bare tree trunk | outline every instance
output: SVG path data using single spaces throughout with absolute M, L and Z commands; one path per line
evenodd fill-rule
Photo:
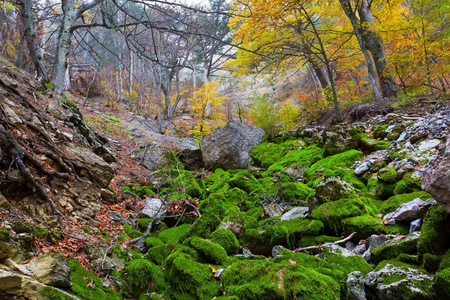
M 380 36 L 374 32 L 370 30 L 370 24 L 374 24 L 375 22 L 371 9 L 371 5 L 372 1 L 363 0 L 358 9 L 360 18 L 361 28 L 363 31 L 362 37 L 366 47 L 370 52 L 374 61 L 383 97 L 392 97 L 398 95 L 398 88 L 393 75 L 388 65 L 388 62 L 386 58 L 387 54 L 382 40 Z
M 333 97 L 330 97 L 329 89 L 331 88 L 330 84 L 321 68 L 318 64 L 316 60 L 312 59 L 307 59 L 310 64 L 318 80 L 319 80 L 322 92 L 326 101 L 333 101 Z
M 376 101 L 381 101 L 381 96 L 376 79 L 374 69 L 371 58 L 367 50 L 363 40 L 361 31 L 358 25 L 358 19 L 356 13 L 351 6 L 350 0 L 339 0 L 340 3 L 345 13 L 351 22 L 354 32 L 362 52 L 365 58 L 367 66 L 368 72 L 369 81 L 372 86 L 374 95 Z
M 25 29 L 24 30 L 24 35 L 27 42 L 28 49 L 36 71 L 36 78 L 41 73 L 43 77 L 43 82 L 45 83 L 49 82 L 49 78 L 47 73 L 40 53 L 37 46 L 36 41 L 36 35 L 33 22 L 32 15 L 32 0 L 21 0 L 20 4 L 22 8 L 21 13 L 22 18 Z

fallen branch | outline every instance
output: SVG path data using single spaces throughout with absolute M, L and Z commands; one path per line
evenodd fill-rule
M 333 245 L 342 243 L 347 241 L 351 239 L 356 233 L 357 232 L 354 232 L 347 237 L 341 240 L 336 241 L 336 242 L 319 245 L 312 246 L 300 248 L 295 249 L 294 252 L 304 251 L 314 249 L 320 249 L 325 247 L 329 247 Z

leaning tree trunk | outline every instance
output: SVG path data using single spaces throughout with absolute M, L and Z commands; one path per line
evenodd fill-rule
M 366 0 L 363 0 L 358 9 L 360 19 L 361 27 L 363 31 L 362 37 L 366 47 L 370 52 L 374 61 L 383 97 L 392 97 L 397 95 L 399 90 L 388 64 L 386 51 L 382 40 L 380 36 L 374 32 L 370 30 L 370 25 L 375 23 L 373 15 L 371 11 L 370 3 Z
M 45 83 L 49 82 L 49 78 L 47 73 L 40 53 L 37 46 L 36 41 L 36 36 L 33 23 L 32 16 L 32 0 L 20 0 L 21 10 L 21 15 L 24 26 L 24 36 L 26 40 L 29 52 L 32 60 L 35 67 L 37 77 L 41 73 L 43 77 L 43 82 Z
M 73 26 L 75 22 L 78 17 L 79 12 L 75 6 L 75 0 L 62 0 L 63 17 L 57 42 L 57 46 L 54 67 L 54 91 L 59 94 L 62 94 L 64 87 L 64 81 L 66 72 L 67 64 L 67 60 L 69 53 L 72 38 L 73 30 Z
M 358 26 L 358 19 L 356 15 L 356 12 L 352 9 L 351 5 L 350 0 L 339 0 L 340 3 L 345 13 L 351 22 L 354 32 L 362 52 L 365 58 L 367 66 L 368 72 L 369 81 L 373 88 L 374 96 L 376 101 L 381 101 L 381 96 L 376 79 L 374 70 L 371 58 L 367 50 L 363 40 L 360 28 Z
M 318 64 L 316 60 L 308 58 L 308 61 L 320 83 L 321 89 L 326 101 L 333 101 L 333 99 L 329 92 L 331 88 L 330 84 L 327 79 L 326 76 L 322 70 L 322 69 Z

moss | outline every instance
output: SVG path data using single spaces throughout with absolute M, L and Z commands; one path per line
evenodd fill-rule
M 254 229 L 248 229 L 245 231 L 242 239 L 245 247 L 246 245 L 254 254 L 271 255 L 272 248 L 276 245 L 282 245 L 293 246 L 290 239 L 290 235 L 287 228 L 284 226 L 265 226 Z
M 386 132 L 385 132 L 389 125 L 390 124 L 383 124 L 385 125 L 381 125 L 374 128 L 373 133 L 374 138 L 379 139 L 384 139 L 386 136 L 387 135 Z
M 163 245 L 155 246 L 149 249 L 146 255 L 146 257 L 156 264 L 159 265 L 164 265 L 165 262 L 168 256 L 181 246 L 176 246 L 172 244 L 165 244 Z
M 224 192 L 224 196 L 227 202 L 230 202 L 234 204 L 240 204 L 246 199 L 247 193 L 244 191 L 240 189 L 235 187 L 236 188 L 233 188 Z
M 442 270 L 446 268 L 450 268 L 450 249 L 448 249 L 443 256 L 439 267 L 439 270 Z
M 201 200 L 199 207 L 200 211 L 204 214 L 208 214 L 213 215 L 220 219 L 224 217 L 229 214 L 239 212 L 239 207 L 231 201 L 229 201 L 223 193 L 213 193 L 208 196 L 205 200 Z M 235 190 L 233 194 L 238 195 Z M 239 201 L 236 197 L 234 200 Z
M 408 240 L 406 238 L 394 243 L 388 242 L 381 245 L 375 248 L 370 250 L 371 254 L 371 259 L 374 263 L 378 263 L 384 260 L 392 259 L 396 258 L 399 254 L 411 254 L 417 252 L 417 238 Z
M 394 194 L 403 194 L 420 191 L 421 189 L 420 179 L 414 179 L 409 172 L 403 176 L 403 177 L 397 184 L 394 190 Z
M 388 183 L 393 183 L 397 182 L 397 173 L 394 166 L 389 168 L 386 168 L 379 171 L 377 175 L 378 179 L 383 182 Z
M 281 218 L 281 216 L 274 216 L 276 217 L 272 217 L 264 219 L 258 222 L 259 224 L 259 226 L 272 225 L 273 225 L 279 222 Z
M 438 205 L 434 205 L 429 208 L 423 221 L 422 229 L 417 246 L 419 254 L 420 255 L 427 253 L 442 255 L 449 248 L 450 244 L 450 237 L 449 233 L 450 221 L 449 215 L 443 207 Z
M 133 230 L 130 224 L 124 224 L 123 227 L 125 232 L 129 237 L 133 239 L 139 237 L 143 235 L 143 233 L 136 230 Z
M 272 175 L 277 172 L 284 172 L 285 170 L 285 168 L 281 165 L 277 163 L 276 163 L 272 165 L 268 168 L 267 173 L 270 175 Z
M 103 281 L 94 274 L 90 272 L 83 268 L 79 262 L 75 259 L 70 259 L 69 264 L 71 269 L 70 274 L 71 284 L 72 282 L 71 292 L 82 299 L 94 299 L 98 300 L 107 299 L 120 299 L 120 297 L 110 288 L 103 287 Z
M 387 234 L 391 233 L 408 234 L 409 228 L 405 225 L 398 225 L 400 224 L 392 225 L 383 225 L 381 219 L 365 214 L 365 215 L 348 218 L 343 221 L 343 226 L 344 234 L 347 235 L 351 234 L 352 232 L 356 232 L 355 239 L 364 239 L 374 234 Z
M 249 153 L 253 160 L 255 164 L 265 168 L 267 168 L 278 161 L 282 155 L 286 147 L 286 143 L 278 144 L 265 142 L 258 145 L 252 149 Z
M 204 258 L 206 263 L 211 263 L 217 265 L 223 265 L 230 261 L 229 260 L 226 250 L 220 245 L 203 239 L 195 236 L 186 239 L 183 243 L 183 245 L 188 246 L 194 249 L 200 253 L 202 258 Z
M 285 201 L 293 202 L 297 204 L 299 200 L 307 202 L 309 198 L 313 196 L 314 194 L 314 190 L 306 185 L 306 184 L 299 182 L 287 182 L 282 184 L 280 189 L 279 192 L 283 196 Z
M 40 291 L 39 292 L 40 295 L 42 295 L 44 300 L 68 300 L 73 298 L 71 297 L 69 297 L 65 294 L 58 290 L 58 289 L 46 286 Z
M 330 263 L 334 264 L 342 268 L 348 274 L 354 271 L 359 271 L 363 274 L 364 278 L 368 273 L 372 271 L 372 268 L 365 259 L 358 255 L 352 256 L 348 256 L 346 257 L 342 255 L 330 253 L 325 253 L 325 260 Z
M 431 273 L 435 273 L 439 268 L 440 264 L 442 260 L 442 257 L 438 255 L 436 255 L 429 253 L 425 253 L 423 256 L 423 268 L 427 271 Z
M 297 218 L 290 220 L 282 221 L 275 224 L 274 227 L 286 228 L 289 235 L 288 245 L 292 247 L 298 244 L 298 243 L 304 235 L 317 235 L 324 230 L 324 225 L 321 221 L 317 220 L 313 220 L 301 218 Z M 290 241 L 291 245 L 289 245 Z
M 384 277 L 382 282 L 384 285 L 388 285 L 398 281 L 403 280 L 407 278 L 407 275 L 405 274 L 392 274 L 385 277 Z
M 209 192 L 220 191 L 225 190 L 229 188 L 228 182 L 231 177 L 229 173 L 220 168 L 217 168 L 214 173 L 208 176 L 207 179 L 203 180 L 203 182 L 205 186 L 208 190 Z
M 145 243 L 146 247 L 150 249 L 151 248 L 162 245 L 164 245 L 164 243 L 158 238 L 152 236 L 145 238 Z
M 264 213 L 264 209 L 261 207 L 259 206 L 248 210 L 246 213 L 246 214 L 248 217 L 252 217 L 256 219 L 257 220 L 259 220 Z
M 361 200 L 357 199 L 341 199 L 341 200 L 325 203 L 321 205 L 316 209 L 311 212 L 312 217 L 322 221 L 325 225 L 328 228 L 336 234 L 340 234 L 342 231 L 342 221 L 346 218 L 358 216 L 362 214 L 365 210 L 364 204 Z
M 418 266 L 414 264 L 408 263 L 398 260 L 383 260 L 385 261 L 381 261 L 374 269 L 374 271 L 379 271 L 383 268 L 388 264 L 389 264 L 395 267 L 404 268 L 418 269 Z
M 173 299 L 206 299 L 210 300 L 219 294 L 219 283 L 215 283 L 212 279 L 213 273 L 209 265 L 196 262 L 196 258 L 193 250 L 185 247 L 182 247 L 167 257 L 166 266 L 166 277 L 171 285 L 171 292 L 173 295 Z
M 310 166 L 323 158 L 322 154 L 323 150 L 315 145 L 312 145 L 305 148 L 298 150 L 294 150 L 288 153 L 277 162 L 284 167 L 310 167 Z
M 155 290 L 155 287 L 160 283 L 155 281 L 164 281 L 163 277 L 162 268 L 160 268 L 153 263 L 145 259 L 137 259 L 133 261 L 132 260 L 131 264 L 124 269 L 124 273 L 127 280 L 132 288 L 133 293 L 136 295 L 146 292 L 149 290 Z
M 419 265 L 419 258 L 417 255 L 413 255 L 401 253 L 395 259 L 395 260 L 409 264 L 411 264 L 415 266 Z
M 48 230 L 42 227 L 38 226 L 32 226 L 31 228 L 31 232 L 34 237 L 39 238 L 50 240 L 51 238 L 51 236 Z
M 203 214 L 194 224 L 184 235 L 180 237 L 179 242 L 181 243 L 186 239 L 189 237 L 193 236 L 197 236 L 203 238 L 210 238 L 212 232 L 216 230 L 216 229 L 220 223 L 220 219 L 215 216 L 216 215 Z
M 437 296 L 437 299 L 450 299 L 450 268 L 445 268 L 447 269 L 440 270 L 439 272 L 434 279 L 434 290 Z
M 175 227 L 170 228 L 163 231 L 159 232 L 157 237 L 164 243 L 167 244 L 176 244 L 178 243 L 180 238 L 190 230 L 190 228 L 189 224 L 182 224 L 182 225 Z
M 0 241 L 8 242 L 7 241 L 9 240 L 10 236 L 10 231 L 6 228 L 0 227 Z
M 397 207 L 404 203 L 405 203 L 409 202 L 417 198 L 424 200 L 431 198 L 431 196 L 429 193 L 422 191 L 418 192 L 412 192 L 414 193 L 396 195 L 391 197 L 380 205 L 379 212 L 382 214 L 386 214 L 386 213 L 395 211 Z
M 394 195 L 394 191 L 396 187 L 396 183 L 390 184 L 392 183 L 387 183 L 379 181 L 377 181 L 375 188 L 375 194 L 378 198 L 383 199 L 387 199 L 392 196 Z
M 254 193 L 259 191 L 263 191 L 264 189 L 254 176 L 247 170 L 240 170 L 229 180 L 228 184 L 232 187 L 236 187 L 241 189 L 248 193 Z
M 319 235 L 321 236 L 306 236 L 302 237 L 301 242 L 301 247 L 306 247 L 313 246 L 321 244 L 334 242 L 339 240 L 342 238 L 338 237 L 323 235 Z
M 143 232 L 145 232 L 147 229 L 149 225 L 153 220 L 152 218 L 142 218 L 142 219 L 138 221 L 137 225 L 139 229 Z
M 239 251 L 239 243 L 236 237 L 230 230 L 224 229 L 216 229 L 211 235 L 211 241 L 222 246 L 225 250 L 227 254 L 237 254 Z
M 362 150 L 364 153 L 369 154 L 376 151 L 389 149 L 391 145 L 391 142 L 382 140 L 382 141 L 374 139 L 370 137 L 366 134 L 361 134 L 360 140 L 359 142 L 359 146 Z

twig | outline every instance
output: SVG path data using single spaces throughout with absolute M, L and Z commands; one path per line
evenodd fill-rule
M 92 242 L 84 238 L 73 235 L 67 233 L 63 233 L 64 235 L 69 237 L 81 240 L 87 242 Z
M 298 248 L 293 251 L 295 252 L 303 251 L 307 250 L 316 249 L 320 249 L 324 247 L 329 247 L 333 245 L 342 243 L 347 241 L 351 239 L 356 233 L 357 232 L 354 232 L 347 237 L 343 239 L 332 243 L 328 243 L 320 245 L 306 247 L 302 248 Z
M 114 246 L 118 244 L 118 242 L 114 242 L 116 243 L 112 243 L 105 251 L 101 264 L 101 269 L 104 270 L 104 266 L 103 266 L 106 259 L 107 254 L 111 248 L 116 247 Z
M 198 209 L 197 208 L 197 207 L 190 203 L 185 201 L 184 204 L 185 205 L 192 207 L 197 213 L 198 217 L 201 217 L 201 215 Z

